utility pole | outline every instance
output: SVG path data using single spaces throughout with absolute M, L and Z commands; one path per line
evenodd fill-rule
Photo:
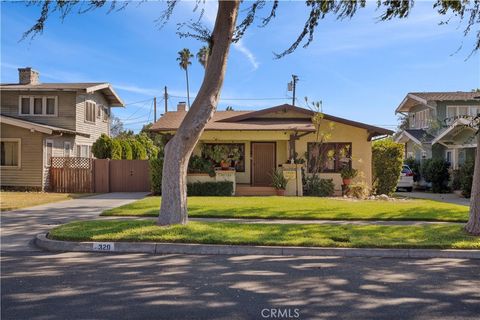
M 298 80 L 298 76 L 294 75 L 292 75 L 292 82 L 293 90 L 292 105 L 295 106 L 296 92 L 296 83 L 299 79 Z
M 153 100 L 154 104 L 154 124 L 157 120 L 157 100 L 155 96 L 154 98 L 154 102 Z
M 168 99 L 167 86 L 165 86 L 164 89 L 164 97 L 165 109 L 165 113 L 169 112 L 168 111 L 168 101 L 167 103 Z

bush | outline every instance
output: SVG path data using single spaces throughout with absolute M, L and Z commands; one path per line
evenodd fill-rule
M 111 152 L 111 159 L 114 160 L 121 160 L 122 158 L 122 145 L 119 139 L 112 139 L 111 144 L 112 145 Z
M 142 144 L 145 149 L 147 156 L 148 159 L 153 159 L 158 157 L 159 149 L 155 144 L 154 141 L 144 132 L 142 132 L 136 136 L 136 140 Z
M 150 159 L 150 173 L 151 185 L 152 193 L 156 195 L 161 195 L 162 183 L 162 181 L 163 159 L 159 159 L 158 158 L 154 159 Z
M 131 146 L 132 150 L 132 159 L 139 160 L 146 160 L 147 158 L 147 153 L 145 148 L 138 140 L 132 139 L 129 142 Z
M 370 189 L 368 185 L 364 182 L 356 182 L 349 185 L 347 191 L 347 195 L 358 199 L 363 199 L 367 198 L 370 194 Z
M 461 190 L 461 183 L 460 170 L 453 170 L 451 173 L 451 189 L 454 190 Z
M 188 173 L 206 173 L 210 175 L 208 176 L 214 177 L 215 175 L 214 167 L 212 162 L 206 159 L 196 155 L 194 155 L 190 157 L 188 167 Z
M 313 196 L 325 197 L 329 196 L 333 196 L 334 192 L 334 186 L 333 179 L 320 179 L 317 175 L 313 175 L 309 177 L 306 177 L 305 182 L 305 191 L 306 195 Z
M 465 163 L 460 169 L 459 172 L 460 187 L 462 191 L 462 195 L 470 199 L 472 186 L 473 181 L 474 167 L 475 162 L 471 160 L 466 162 Z
M 231 196 L 233 193 L 233 182 L 229 181 L 221 181 L 219 182 L 198 182 L 187 184 L 187 195 L 190 196 Z
M 413 178 L 414 182 L 419 182 L 421 179 L 421 166 L 420 162 L 411 157 L 408 158 L 403 162 L 410 167 L 410 168 L 413 172 L 414 176 Z
M 110 159 L 112 156 L 112 139 L 108 136 L 106 134 L 102 133 L 100 137 L 93 143 L 92 148 L 92 152 L 95 157 L 99 159 Z
M 372 159 L 373 183 L 376 194 L 383 194 L 392 195 L 396 189 L 402 168 L 403 162 L 404 148 L 403 144 L 396 143 L 390 139 L 382 139 L 384 140 L 375 141 L 372 146 Z
M 422 174 L 425 180 L 426 181 L 432 183 L 432 191 L 435 193 L 441 193 L 449 191 L 448 184 L 450 176 L 448 171 L 449 163 L 442 159 L 428 159 L 424 161 L 422 168 Z
M 131 145 L 129 141 L 125 139 L 121 139 L 120 142 L 122 149 L 122 159 L 131 160 L 133 159 L 132 149 Z

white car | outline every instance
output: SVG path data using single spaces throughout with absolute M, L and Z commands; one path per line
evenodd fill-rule
M 406 165 L 403 165 L 399 180 L 397 184 L 397 189 L 404 189 L 409 192 L 413 191 L 414 179 L 414 174 L 410 167 Z

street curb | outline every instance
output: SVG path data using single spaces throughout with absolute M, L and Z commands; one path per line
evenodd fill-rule
M 397 249 L 363 248 L 333 248 L 309 247 L 254 246 L 236 245 L 185 244 L 181 243 L 126 242 L 77 242 L 53 240 L 47 238 L 47 234 L 38 234 L 35 239 L 35 244 L 39 247 L 48 251 L 59 252 L 71 251 L 76 252 L 98 252 L 131 253 L 170 254 L 237 255 L 267 255 L 290 256 L 329 256 L 352 257 L 375 257 L 398 258 L 449 258 L 472 259 L 480 259 L 480 250 L 430 249 Z M 110 250 L 95 250 L 94 246 L 100 244 L 110 244 Z

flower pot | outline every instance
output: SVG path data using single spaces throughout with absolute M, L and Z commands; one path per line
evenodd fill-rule
M 343 184 L 347 186 L 351 184 L 352 179 L 343 178 Z
M 222 170 L 228 170 L 230 166 L 230 163 L 227 161 L 221 161 L 220 165 L 221 165 Z
M 285 190 L 283 189 L 276 189 L 276 192 L 277 196 L 284 196 L 285 194 Z

